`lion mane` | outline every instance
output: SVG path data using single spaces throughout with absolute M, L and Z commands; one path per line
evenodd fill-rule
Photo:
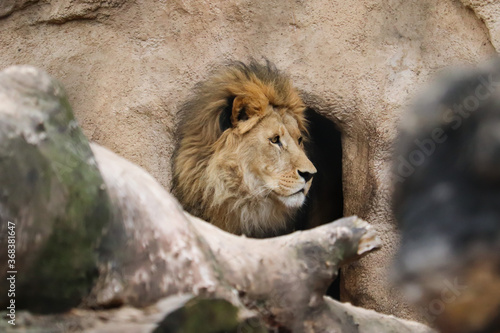
M 304 114 L 305 106 L 289 79 L 275 68 L 268 60 L 264 66 L 253 60 L 249 65 L 240 62 L 232 63 L 217 72 L 196 87 L 193 96 L 183 106 L 180 111 L 182 119 L 178 129 L 179 142 L 173 160 L 174 173 L 172 190 L 186 211 L 234 234 L 244 234 L 251 237 L 265 237 L 277 235 L 292 231 L 291 219 L 303 204 L 316 170 L 304 152 L 303 139 L 307 132 L 307 124 Z

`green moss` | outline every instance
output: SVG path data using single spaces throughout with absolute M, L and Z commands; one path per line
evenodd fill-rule
M 239 321 L 238 316 L 238 309 L 228 301 L 219 299 L 205 299 L 195 298 L 187 303 L 181 308 L 167 315 L 154 331 L 156 333 L 168 332 L 171 333 L 198 333 L 202 332 L 207 333 L 259 333 L 268 332 L 263 322 L 258 319 L 252 319 L 244 321 Z

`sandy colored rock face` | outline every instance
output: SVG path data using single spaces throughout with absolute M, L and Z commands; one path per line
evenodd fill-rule
M 500 23 L 499 5 L 482 1 L 462 0 L 471 10 L 457 1 L 441 0 L 406 1 L 402 0 L 269 1 L 265 3 L 253 1 L 200 1 L 188 0 L 168 1 L 8 0 L 0 4 L 0 69 L 15 64 L 31 64 L 42 68 L 61 80 L 67 90 L 78 119 L 88 137 L 145 168 L 166 187 L 170 186 L 171 172 L 170 159 L 175 142 L 176 111 L 195 83 L 205 78 L 214 67 L 227 60 L 266 57 L 292 76 L 297 87 L 305 93 L 307 104 L 339 124 L 343 130 L 345 215 L 356 214 L 374 224 L 385 245 L 383 249 L 344 269 L 344 299 L 365 307 L 407 318 L 422 318 L 398 296 L 398 290 L 387 286 L 387 269 L 398 242 L 396 227 L 388 203 L 390 192 L 390 148 L 396 132 L 396 123 L 415 90 L 440 69 L 452 64 L 475 63 L 491 56 L 500 45 Z

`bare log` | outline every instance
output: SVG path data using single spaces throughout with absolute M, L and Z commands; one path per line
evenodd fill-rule
M 350 217 L 310 230 L 269 239 L 252 239 L 227 233 L 206 222 L 187 214 L 174 217 L 174 214 L 182 214 L 180 208 L 167 192 L 145 171 L 94 143 L 92 147 L 106 183 L 113 207 L 122 213 L 119 220 L 134 226 L 129 231 L 142 230 L 135 235 L 156 233 L 161 244 L 167 247 L 181 237 L 194 237 L 184 243 L 186 247 L 182 249 L 176 246 L 180 253 L 191 253 L 193 243 L 207 255 L 202 263 L 207 273 L 211 271 L 210 280 L 197 286 L 196 294 L 213 297 L 227 297 L 237 294 L 244 306 L 261 314 L 271 326 L 285 327 L 295 332 L 341 332 L 348 329 L 358 332 L 380 332 L 370 327 L 386 327 L 385 332 L 431 332 L 426 326 L 371 312 L 368 316 L 366 311 L 347 306 L 341 316 L 337 315 L 338 309 L 346 306 L 323 296 L 342 262 L 364 254 L 380 245 L 378 238 L 368 224 L 356 217 Z M 136 271 L 124 272 L 120 267 L 134 267 L 130 260 L 137 255 L 129 253 L 126 257 L 129 261 L 116 266 L 115 274 L 123 277 L 124 286 L 113 297 L 129 305 L 133 300 L 126 297 L 133 293 L 126 292 L 137 288 L 134 278 Z M 196 278 L 190 275 L 175 279 L 173 272 L 166 272 L 178 290 L 188 291 Z M 99 295 L 101 290 L 111 290 L 113 285 L 107 286 L 108 277 L 104 273 L 93 295 Z M 139 238 L 128 244 L 140 243 L 155 244 L 154 239 Z M 169 291 L 155 289 L 158 295 L 169 296 Z M 195 272 L 199 266 L 195 265 L 184 271 Z M 140 262 L 141 266 L 150 267 L 150 262 Z M 374 326 L 375 318 L 379 318 L 382 322 Z M 210 267 L 221 274 L 214 276 Z M 179 260 L 170 256 L 167 260 Z M 208 288 L 206 282 L 213 282 Z
M 136 310 L 137 316 L 165 324 L 174 310 L 161 305 L 180 294 L 190 294 L 202 298 L 228 300 L 238 311 L 238 325 L 235 329 L 241 332 L 280 327 L 296 332 L 431 332 L 425 326 L 334 302 L 323 296 L 341 263 L 365 254 L 381 244 L 367 223 L 355 217 L 348 217 L 315 229 L 271 239 L 250 239 L 229 234 L 203 221 L 185 214 L 172 196 L 144 170 L 100 146 L 92 145 L 93 154 L 71 115 L 71 111 L 61 87 L 45 74 L 30 68 L 10 68 L 0 76 L 1 115 L 7 125 L 0 127 L 0 171 L 0 182 L 9 195 L 0 196 L 0 213 L 2 227 L 8 218 L 16 221 L 17 241 L 26 246 L 16 253 L 18 262 L 26 263 L 18 276 L 37 291 L 46 287 L 37 283 L 39 273 L 46 279 L 53 276 L 64 286 L 73 287 L 75 278 L 90 271 L 96 274 L 68 304 L 65 293 L 55 293 L 48 299 L 44 293 L 34 293 L 29 300 L 37 303 L 44 302 L 49 312 L 64 309 L 77 304 L 90 316 L 105 317 L 109 312 L 92 310 L 96 308 L 123 307 L 148 307 Z M 41 328 L 57 318 L 58 322 L 79 323 L 82 329 L 99 326 L 99 321 L 86 322 L 73 312 L 55 317 L 31 315 L 30 324 Z M 63 175 L 54 165 L 62 157 L 73 157 L 76 161 Z M 265 327 L 250 328 L 247 318 L 256 316 L 265 321 Z M 36 186 L 30 187 L 32 168 L 37 170 Z M 75 272 L 54 269 L 63 264 L 76 268 Z M 41 258 L 56 265 L 44 271 Z M 38 253 L 40 246 L 49 246 L 54 251 Z M 8 289 L 2 285 L 0 292 L 3 296 Z M 0 278 L 4 279 L 6 270 L 1 270 Z M 192 316 L 186 320 L 203 320 Z M 2 236 L 2 249 L 7 244 Z M 64 203 L 62 210 L 55 203 Z M 89 255 L 79 256 L 77 250 Z M 0 257 L 3 265 L 8 258 Z

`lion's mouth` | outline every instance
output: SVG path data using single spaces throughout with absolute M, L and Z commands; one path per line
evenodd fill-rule
M 287 199 L 294 199 L 298 197 L 300 197 L 300 195 L 303 195 L 305 198 L 306 192 L 305 186 L 299 190 L 298 191 L 291 194 L 287 194 L 279 193 L 275 191 L 273 191 L 275 195 L 279 198 L 286 200 Z
M 306 189 L 304 188 L 301 189 L 293 193 L 288 195 L 276 192 L 277 191 L 273 191 L 274 193 L 277 197 L 286 198 L 291 198 L 298 195 L 302 194 L 305 195 L 306 193 Z
M 288 196 L 290 197 L 301 193 L 305 194 L 305 188 L 303 188 L 298 191 Z
M 305 192 L 306 192 L 305 188 L 303 188 L 289 195 L 285 195 L 276 193 L 277 197 L 277 199 L 283 203 L 286 206 L 290 208 L 296 208 L 300 207 L 304 203 L 305 197 Z
M 301 193 L 305 195 L 305 188 L 303 188 L 293 193 L 288 195 L 284 194 L 278 192 L 273 190 L 274 194 L 279 197 L 283 197 L 286 198 L 295 196 Z

